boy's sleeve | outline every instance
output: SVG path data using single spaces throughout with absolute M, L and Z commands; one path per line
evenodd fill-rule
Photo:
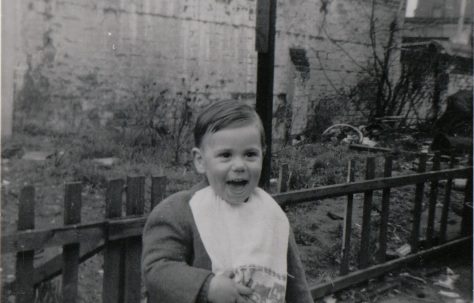
M 287 268 L 288 274 L 286 296 L 286 303 L 312 303 L 314 302 L 309 289 L 303 265 L 300 259 L 297 247 L 292 229 L 290 229 L 287 262 Z
M 203 269 L 190 266 L 193 255 L 193 238 L 189 215 L 186 211 L 186 202 L 178 201 L 171 201 L 167 199 L 158 205 L 152 212 L 147 220 L 143 234 L 142 273 L 149 297 L 149 303 L 159 302 L 164 303 L 195 303 L 207 289 L 202 289 L 211 274 L 210 270 Z

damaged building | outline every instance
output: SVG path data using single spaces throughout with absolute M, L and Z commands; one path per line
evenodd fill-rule
M 419 0 L 414 17 L 406 18 L 403 35 L 401 63 L 405 66 L 416 64 L 419 68 L 416 73 L 420 85 L 424 85 L 424 101 L 419 112 L 421 118 L 436 121 L 446 109 L 450 95 L 470 96 L 466 102 L 472 103 L 473 75 L 472 30 L 472 18 L 473 0 L 455 0 L 445 1 Z
M 4 3 L 3 33 L 2 100 L 2 137 L 17 131 L 46 128 L 61 132 L 78 132 L 86 126 L 105 127 L 117 117 L 117 108 L 142 96 L 145 89 L 156 87 L 156 94 L 166 89 L 172 97 L 177 95 L 192 97 L 194 108 L 219 99 L 233 98 L 254 102 L 256 91 L 256 76 L 257 56 L 255 45 L 256 0 L 177 0 L 143 1 L 42 0 L 38 1 L 8 1 Z M 319 118 L 352 121 L 362 118 L 344 94 L 358 82 L 372 56 L 375 41 L 379 49 L 386 43 L 389 24 L 396 19 L 403 23 L 404 1 L 398 0 L 301 0 L 277 1 L 274 98 L 274 132 L 276 140 L 286 141 L 314 127 Z M 379 30 L 372 42 L 370 36 L 371 19 Z

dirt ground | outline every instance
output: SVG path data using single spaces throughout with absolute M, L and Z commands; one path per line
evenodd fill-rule
M 337 294 L 318 301 L 316 302 L 334 302 L 330 299 L 335 299 L 339 302 L 367 302 L 390 303 L 404 302 L 411 303 L 428 302 L 455 303 L 472 302 L 473 298 L 472 259 L 467 252 L 452 252 L 444 256 L 424 262 L 401 268 L 397 271 L 390 273 L 384 277 L 379 279 L 373 279 L 352 289 L 343 291 Z M 466 248 L 472 251 L 472 247 Z
M 468 258 L 447 257 L 419 267 L 405 268 L 399 272 L 390 274 L 382 281 L 374 280 L 364 285 L 339 293 L 318 302 L 453 302 L 457 303 L 472 302 L 472 250 L 464 254 Z M 327 282 L 336 277 L 340 263 L 339 252 L 341 245 L 343 215 L 346 197 L 304 203 L 285 209 L 293 228 L 310 284 Z M 15 232 L 18 209 L 18 198 L 21 187 L 27 184 L 34 184 L 36 189 L 36 229 L 62 226 L 63 186 L 64 176 L 54 176 L 49 170 L 51 160 L 29 160 L 18 158 L 2 159 L 1 214 L 1 226 L 3 235 Z M 398 249 L 407 243 L 411 223 L 411 213 L 414 190 L 413 186 L 392 190 L 388 236 L 388 253 L 395 256 Z M 80 266 L 79 277 L 79 302 L 100 302 L 102 281 L 102 256 L 100 253 Z M 83 201 L 82 222 L 100 221 L 104 216 L 104 189 L 85 184 L 83 191 Z M 350 264 L 351 270 L 356 269 L 358 245 L 360 239 L 362 202 L 363 195 L 356 195 L 354 202 L 354 232 L 351 249 L 354 253 Z M 459 233 L 460 218 L 456 211 L 463 199 L 463 191 L 453 191 L 452 209 L 450 213 L 448 238 L 456 238 Z M 40 290 L 41 302 L 57 302 L 60 288 L 60 279 L 56 279 L 51 283 L 44 284 Z M 3 255 L 1 262 L 2 285 L 14 280 L 14 255 Z M 376 231 L 380 217 L 380 201 L 381 193 L 375 191 L 372 215 L 372 230 Z M 35 256 L 35 267 L 61 252 L 59 248 L 38 251 Z M 453 289 L 436 285 L 436 282 L 447 279 L 447 272 L 458 276 L 453 285 Z M 409 166 L 399 164 L 400 170 L 394 170 L 394 175 L 414 172 Z M 13 302 L 12 297 L 3 292 L 2 302 Z M 426 202 L 422 220 L 422 235 L 426 224 Z M 428 201 L 429 186 L 425 186 L 425 195 L 424 202 Z M 443 201 L 443 188 L 441 184 L 439 201 Z M 441 203 L 437 208 L 437 223 L 441 210 Z M 454 294 L 460 295 L 458 298 L 449 298 Z M 375 255 L 377 248 L 374 244 L 373 251 Z M 373 232 L 374 240 L 377 235 Z

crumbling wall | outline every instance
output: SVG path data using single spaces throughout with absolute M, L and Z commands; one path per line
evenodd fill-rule
M 119 105 L 138 98 L 142 87 L 154 83 L 162 89 L 197 96 L 198 105 L 224 98 L 255 100 L 257 54 L 255 50 L 255 18 L 256 0 L 98 0 L 31 0 L 21 2 L 17 9 L 20 31 L 16 43 L 14 82 L 15 115 L 14 122 L 17 129 L 40 126 L 62 131 L 76 131 L 88 125 L 105 126 L 114 116 L 114 111 Z M 363 68 L 372 55 L 368 31 L 371 0 L 282 0 L 278 1 L 277 18 L 274 100 L 274 109 L 290 119 L 275 119 L 276 137 L 282 138 L 302 133 L 315 115 L 314 110 L 319 99 L 338 96 L 338 91 L 346 89 L 357 82 Z M 377 20 L 383 27 L 397 11 L 399 0 L 377 1 Z M 349 116 L 354 113 L 353 109 L 344 107 Z M 342 96 L 337 102 L 349 104 Z
M 363 116 L 348 100 L 348 91 L 367 73 L 371 63 L 373 50 L 381 51 L 387 42 L 389 25 L 395 18 L 399 19 L 404 11 L 401 1 L 375 1 L 374 17 L 376 34 L 376 46 L 372 45 L 370 38 L 370 21 L 372 1 L 366 0 L 347 1 L 343 0 L 295 0 L 291 1 L 279 1 L 276 47 L 276 73 L 275 93 L 279 94 L 296 90 L 300 93 L 290 95 L 289 103 L 293 105 L 293 121 L 291 136 L 301 134 L 319 130 L 323 125 L 317 126 L 320 115 L 334 115 L 334 122 L 343 121 L 348 122 L 361 120 Z M 331 106 L 321 106 L 320 101 L 335 103 Z M 397 68 L 397 56 L 393 57 L 394 72 Z M 304 59 L 296 59 L 296 50 Z M 338 112 L 330 112 L 336 108 Z M 398 33 L 396 39 L 400 39 Z M 326 113 L 320 112 L 326 109 Z
M 172 91 L 201 95 L 202 102 L 232 96 L 255 99 L 255 77 L 256 55 L 254 48 L 255 1 L 243 0 L 209 0 L 205 1 L 187 0 L 136 0 L 132 1 L 88 0 L 61 1 L 57 0 L 40 0 L 36 1 L 23 1 L 19 8 L 21 17 L 21 28 L 15 73 L 15 125 L 21 127 L 33 123 L 50 127 L 59 130 L 76 130 L 89 123 L 104 124 L 113 117 L 115 105 L 128 101 L 138 95 L 142 86 L 153 83 Z

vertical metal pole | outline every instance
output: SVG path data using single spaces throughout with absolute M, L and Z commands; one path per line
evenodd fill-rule
M 262 120 L 265 131 L 266 142 L 265 143 L 266 147 L 265 154 L 263 161 L 262 172 L 260 182 L 260 186 L 268 189 L 271 170 L 272 128 L 273 106 L 274 61 L 275 45 L 276 2 L 276 0 L 257 0 L 257 7 L 256 42 L 256 49 L 258 53 L 257 72 L 256 105 L 256 110 Z

